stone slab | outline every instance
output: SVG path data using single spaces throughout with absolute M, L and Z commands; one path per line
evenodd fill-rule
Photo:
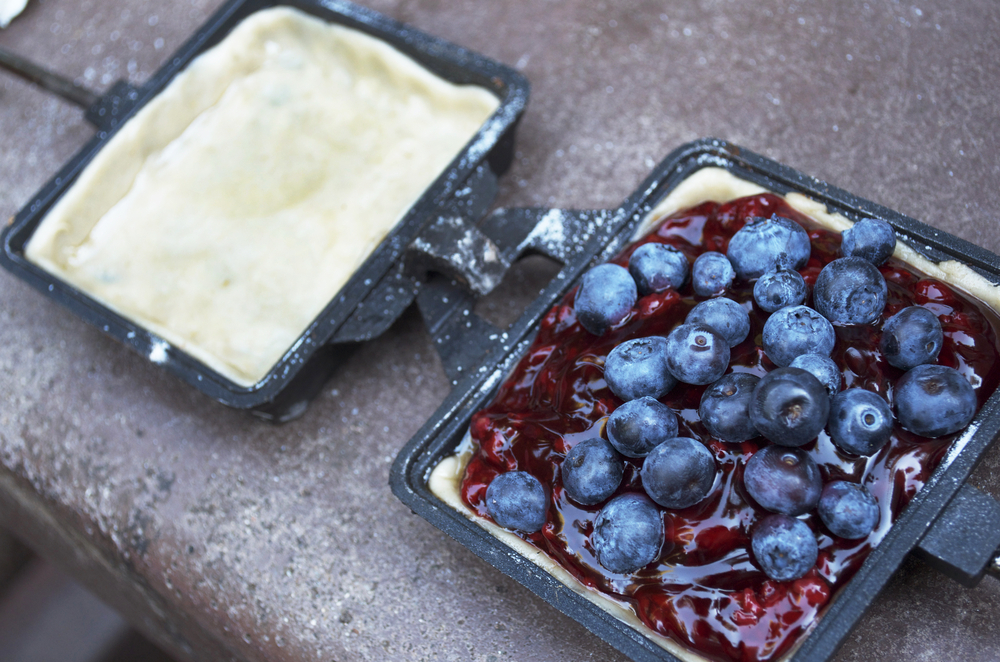
M 415 516 L 392 497 L 386 484 L 391 459 L 445 397 L 449 387 L 417 314 L 410 310 L 389 332 L 355 352 L 301 419 L 278 428 L 215 404 L 70 315 L 4 272 L 0 275 L 0 521 L 120 610 L 178 658 L 193 660 L 619 660 L 621 656 Z M 515 66 L 532 80 L 532 98 L 519 134 L 516 163 L 501 182 L 500 205 L 602 208 L 616 206 L 661 158 L 681 143 L 703 136 L 722 137 L 1000 253 L 1000 190 L 1000 14 L 993 0 L 809 3 L 790 0 L 668 2 L 609 0 L 586 3 L 502 0 L 367 0 L 375 9 Z M 219 4 L 218 0 L 32 0 L 24 14 L 0 34 L 0 44 L 103 91 L 120 77 L 139 85 Z M 912 561 L 905 565 L 842 649 L 836 660 L 995 659 L 1000 651 L 1000 584 L 990 578 L 969 591 Z M 9 218 L 92 133 L 78 110 L 0 72 L 0 219 Z M 481 306 L 488 315 L 507 322 L 552 272 L 535 264 Z M 1000 449 L 988 453 L 972 482 L 990 494 L 1000 496 Z

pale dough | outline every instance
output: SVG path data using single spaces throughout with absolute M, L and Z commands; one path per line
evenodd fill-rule
M 629 606 L 585 586 L 542 551 L 510 532 L 474 514 L 461 499 L 460 488 L 465 469 L 473 454 L 473 442 L 467 433 L 460 447 L 455 454 L 444 458 L 431 472 L 428 479 L 428 488 L 441 500 L 483 528 L 511 548 L 512 552 L 530 561 L 591 602 L 630 625 L 684 662 L 702 662 L 704 658 L 646 627 Z M 738 178 L 725 169 L 707 166 L 695 172 L 676 187 L 648 213 L 633 236 L 633 242 L 648 233 L 659 220 L 671 214 L 707 201 L 723 203 L 737 198 L 767 192 L 762 187 Z M 1000 311 L 1000 292 L 997 287 L 965 265 L 955 262 L 932 263 L 898 241 L 894 256 L 914 266 L 928 275 L 956 285 Z M 852 223 L 841 215 L 829 212 L 825 206 L 798 193 L 785 195 L 788 204 L 830 230 L 843 231 Z M 797 648 L 797 643 L 784 657 L 790 657 Z
M 641 632 L 684 662 L 704 662 L 704 658 L 646 627 L 627 604 L 618 602 L 604 594 L 586 587 L 544 552 L 510 532 L 472 513 L 461 499 L 460 489 L 466 466 L 472 457 L 473 448 L 471 436 L 467 433 L 457 453 L 444 458 L 431 472 L 428 478 L 428 486 L 432 493 L 453 509 L 458 511 L 493 535 L 509 547 L 513 556 L 526 559 L 592 603 Z
M 287 7 L 258 11 L 240 24 L 218 45 L 197 58 L 113 137 L 45 218 L 26 248 L 27 258 L 245 387 L 259 382 L 332 299 L 356 269 L 476 133 L 498 106 L 498 99 L 484 88 L 455 85 L 438 77 L 382 41 Z

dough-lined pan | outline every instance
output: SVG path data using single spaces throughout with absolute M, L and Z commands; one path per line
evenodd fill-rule
M 364 9 L 346 3 L 233 1 L 224 6 L 143 88 L 120 94 L 114 117 L 19 214 L 4 234 L 3 265 L 53 298 L 221 402 L 282 420 L 302 411 L 347 344 L 372 338 L 391 324 L 412 299 L 419 284 L 403 274 L 398 259 L 424 226 L 472 198 L 492 198 L 496 178 L 509 163 L 513 131 L 527 100 L 527 81 L 510 69 Z M 146 273 L 147 289 L 121 293 L 124 270 L 86 263 L 97 242 L 87 235 L 96 217 L 118 215 L 117 224 L 98 225 L 93 235 L 110 234 L 121 255 L 148 235 L 158 247 L 175 229 L 167 226 L 158 238 L 143 227 L 142 203 L 127 205 L 129 193 L 144 183 L 154 190 L 167 178 L 162 169 L 143 167 L 145 140 L 162 148 L 161 132 L 174 139 L 163 152 L 184 141 L 213 110 L 240 91 L 229 79 L 206 92 L 206 59 L 197 57 L 231 35 L 244 50 L 221 56 L 210 50 L 216 68 L 249 69 L 279 104 L 287 72 L 301 66 L 296 52 L 256 29 L 265 15 L 309 15 L 293 27 L 313 42 L 360 43 L 342 71 L 329 68 L 314 73 L 314 84 L 341 77 L 347 87 L 357 78 L 363 93 L 380 84 L 398 97 L 392 102 L 426 124 L 426 116 L 440 116 L 441 133 L 464 121 L 466 133 L 454 132 L 449 149 L 432 164 L 419 158 L 443 137 L 405 130 L 364 132 L 362 112 L 342 132 L 369 140 L 361 152 L 373 153 L 372 140 L 391 138 L 398 142 L 382 148 L 382 162 L 410 149 L 415 171 L 442 172 L 427 186 L 378 176 L 381 164 L 352 168 L 362 173 L 344 186 L 373 206 L 395 196 L 402 216 L 379 244 L 384 228 L 362 233 L 364 212 L 355 209 L 347 239 L 360 235 L 354 255 L 369 255 L 362 263 L 339 252 L 340 243 L 326 238 L 332 249 L 312 259 L 315 266 L 299 267 L 299 280 L 276 286 L 256 317 L 238 314 L 259 304 L 255 292 L 265 292 L 274 279 L 256 274 L 278 263 L 298 264 L 318 240 L 312 235 L 295 236 L 297 225 L 263 225 L 265 240 L 240 262 L 199 260 L 198 253 L 227 257 L 226 240 L 240 224 L 223 225 L 199 245 L 197 221 L 175 228 L 179 238 L 197 237 L 175 250 L 191 260 Z M 245 192 L 236 195 L 238 222 L 262 223 L 253 214 L 287 192 L 304 189 L 324 161 L 324 150 L 338 150 L 337 132 L 321 133 L 338 115 L 320 117 L 313 131 L 296 132 L 295 122 L 286 122 L 287 135 L 315 152 L 316 167 L 295 168 L 273 179 L 263 172 L 260 201 L 250 206 Z M 73 185 L 100 169 L 116 190 L 110 199 L 78 195 Z M 218 289 L 241 287 L 244 298 L 232 298 L 223 306 L 210 298 L 199 301 L 199 286 L 211 280 Z M 223 182 L 238 165 L 231 155 L 225 167 L 183 180 L 178 191 L 215 177 Z M 164 121 L 185 113 L 185 104 L 207 110 L 178 127 Z M 253 46 L 264 53 L 265 64 L 236 61 Z M 288 326 L 265 341 L 256 339 L 263 326 Z M 309 301 L 291 312 L 273 304 L 285 299 Z M 336 195 L 318 211 L 317 227 L 337 204 Z M 162 310 L 182 310 L 181 321 L 164 323 Z M 179 99 L 171 85 L 178 74 L 187 86 Z M 322 90 L 292 90 L 293 96 L 322 95 Z M 177 280 L 147 295 L 151 285 L 173 278 Z M 299 212 L 300 200 L 292 200 L 291 217 Z M 85 217 L 81 228 L 65 221 Z M 136 116 L 155 120 L 129 124 Z M 263 112 L 245 118 L 250 126 Z M 300 138 L 315 135 L 317 146 Z M 200 270 L 202 280 L 186 278 Z M 214 339 L 203 340 L 217 326 Z
M 717 140 L 703 140 L 683 146 L 667 157 L 619 208 L 605 211 L 531 210 L 500 210 L 486 224 L 521 228 L 523 236 L 510 242 L 511 260 L 526 250 L 542 252 L 565 264 L 561 271 L 506 332 L 484 334 L 480 340 L 481 362 L 465 367 L 465 376 L 437 413 L 399 453 L 389 479 L 395 494 L 414 511 L 634 660 L 674 661 L 688 653 L 667 650 L 577 589 L 547 571 L 538 551 L 509 546 L 463 512 L 435 494 L 428 481 L 442 461 L 462 451 L 473 414 L 485 407 L 532 341 L 544 316 L 576 283 L 586 268 L 615 256 L 633 237 L 653 208 L 692 175 L 707 168 L 722 168 L 742 180 L 781 195 L 792 195 L 853 222 L 864 216 L 888 220 L 916 261 L 927 260 L 922 268 L 946 275 L 950 282 L 964 281 L 963 274 L 983 288 L 978 298 L 994 300 L 1000 276 L 1000 257 L 885 208 L 835 188 L 738 147 Z M 962 549 L 940 544 L 948 527 L 990 531 L 1000 525 L 1000 504 L 963 483 L 980 457 L 1000 433 L 1000 395 L 993 392 L 967 430 L 958 436 L 940 464 L 851 580 L 837 594 L 812 627 L 784 659 L 789 660 L 822 660 L 830 658 L 908 554 L 915 552 L 956 579 L 970 585 L 979 580 L 1000 547 L 1000 535 L 982 536 Z M 590 239 L 582 245 L 559 239 L 589 234 Z

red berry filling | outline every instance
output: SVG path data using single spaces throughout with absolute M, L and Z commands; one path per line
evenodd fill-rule
M 608 415 L 623 402 L 606 386 L 601 365 L 614 346 L 633 338 L 668 334 L 700 300 L 689 282 L 682 287 L 640 297 L 630 314 L 602 336 L 591 335 L 575 319 L 572 290 L 543 320 L 537 338 L 489 406 L 472 418 L 471 433 L 478 447 L 467 468 L 461 487 L 462 498 L 478 515 L 486 517 L 485 489 L 497 474 L 515 470 L 528 471 L 552 490 L 547 524 L 540 532 L 521 536 L 544 551 L 585 584 L 631 606 L 646 626 L 713 660 L 769 660 L 789 650 L 837 590 L 850 579 L 945 455 L 955 435 L 930 440 L 905 431 L 896 423 L 889 443 L 870 458 L 851 456 L 837 449 L 825 431 L 801 448 L 819 465 L 824 482 L 844 480 L 863 484 L 879 502 L 880 522 L 870 535 L 857 541 L 833 537 L 813 511 L 806 521 L 818 538 L 819 556 L 816 566 L 800 579 L 782 583 L 768 579 L 751 558 L 749 533 L 753 524 L 769 514 L 751 501 L 743 485 L 742 470 L 750 456 L 768 443 L 762 437 L 736 444 L 714 440 L 699 420 L 698 407 L 705 387 L 680 384 L 659 400 L 677 412 L 681 436 L 703 441 L 715 456 L 721 483 L 702 502 L 681 510 L 663 510 L 666 540 L 658 560 L 633 574 L 613 574 L 598 564 L 590 539 L 601 504 L 581 506 L 565 496 L 560 475 L 562 459 L 572 446 L 593 436 L 607 437 L 604 428 Z M 893 386 L 904 372 L 886 362 L 879 349 L 881 323 L 906 306 L 923 305 L 939 316 L 945 339 L 937 363 L 958 369 L 974 385 L 980 408 L 1000 381 L 998 334 L 1000 319 L 990 308 L 892 257 L 879 268 L 888 283 L 887 304 L 882 316 L 871 325 L 836 327 L 837 341 L 831 357 L 843 371 L 843 388 L 860 387 L 881 394 L 892 404 Z M 800 272 L 811 289 L 822 266 L 839 257 L 840 233 L 822 228 L 774 194 L 760 194 L 721 204 L 709 202 L 673 215 L 612 261 L 625 267 L 635 248 L 650 241 L 671 244 L 693 260 L 704 251 L 725 251 L 730 238 L 750 217 L 778 215 L 797 221 L 810 233 L 812 256 Z M 767 313 L 753 305 L 749 338 L 732 348 L 730 370 L 762 375 L 777 367 L 764 356 L 760 339 Z M 641 459 L 625 458 L 624 477 L 615 495 L 641 491 Z M 753 283 L 737 279 L 724 294 L 740 303 L 753 302 Z

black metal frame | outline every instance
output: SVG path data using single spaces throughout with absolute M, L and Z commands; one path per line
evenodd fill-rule
M 486 406 L 507 373 L 525 352 L 547 310 L 566 294 L 585 269 L 618 253 L 656 202 L 688 175 L 705 166 L 718 166 L 777 193 L 799 191 L 849 218 L 876 217 L 892 223 L 900 239 L 932 260 L 954 259 L 967 263 L 993 283 L 1000 282 L 1000 257 L 894 211 L 855 196 L 724 141 L 705 139 L 685 145 L 670 154 L 617 210 L 602 212 L 565 212 L 560 214 L 578 233 L 596 227 L 592 238 L 582 246 L 548 246 L 530 241 L 530 228 L 551 210 L 502 210 L 486 221 L 482 229 L 508 248 L 510 261 L 526 251 L 540 251 L 564 262 L 564 268 L 505 333 L 476 320 L 469 301 L 445 311 L 433 305 L 436 299 L 418 300 L 444 359 L 459 345 L 463 356 L 475 358 L 464 366 L 445 365 L 456 385 L 446 401 L 397 456 L 389 480 L 394 493 L 415 512 L 634 660 L 676 661 L 675 657 L 633 628 L 615 618 L 546 573 L 432 494 L 427 487 L 428 472 L 444 457 L 453 453 L 466 433 L 472 413 Z M 851 581 L 836 595 L 814 628 L 787 658 L 796 661 L 829 659 L 911 550 L 917 549 L 957 494 L 973 489 L 962 485 L 980 458 L 1000 432 L 1000 394 L 994 393 L 931 477 Z M 459 343 L 447 329 L 456 328 L 455 319 L 479 333 Z M 982 558 L 991 558 L 996 547 L 983 551 Z M 449 288 L 448 283 L 439 283 L 442 292 Z
M 353 28 L 381 39 L 452 83 L 479 85 L 500 98 L 500 106 L 466 146 L 265 377 L 252 387 L 240 386 L 175 347 L 168 348 L 165 366 L 169 371 L 220 402 L 233 407 L 253 409 L 266 418 L 285 419 L 301 413 L 352 343 L 368 340 L 384 332 L 412 301 L 420 283 L 403 272 L 400 259 L 405 249 L 431 221 L 444 214 L 484 214 L 496 191 L 496 178 L 508 168 L 512 158 L 514 131 L 527 103 L 529 84 L 521 74 L 481 55 L 429 35 L 370 10 L 341 0 L 231 0 L 218 11 L 138 90 L 119 81 L 85 115 L 100 131 L 30 200 L 1 235 L 0 264 L 50 298 L 71 309 L 76 315 L 147 357 L 158 340 L 154 335 L 23 258 L 24 247 L 50 208 L 72 184 L 81 171 L 135 112 L 162 90 L 194 57 L 219 42 L 242 20 L 255 11 L 278 5 L 290 5 L 327 21 Z

